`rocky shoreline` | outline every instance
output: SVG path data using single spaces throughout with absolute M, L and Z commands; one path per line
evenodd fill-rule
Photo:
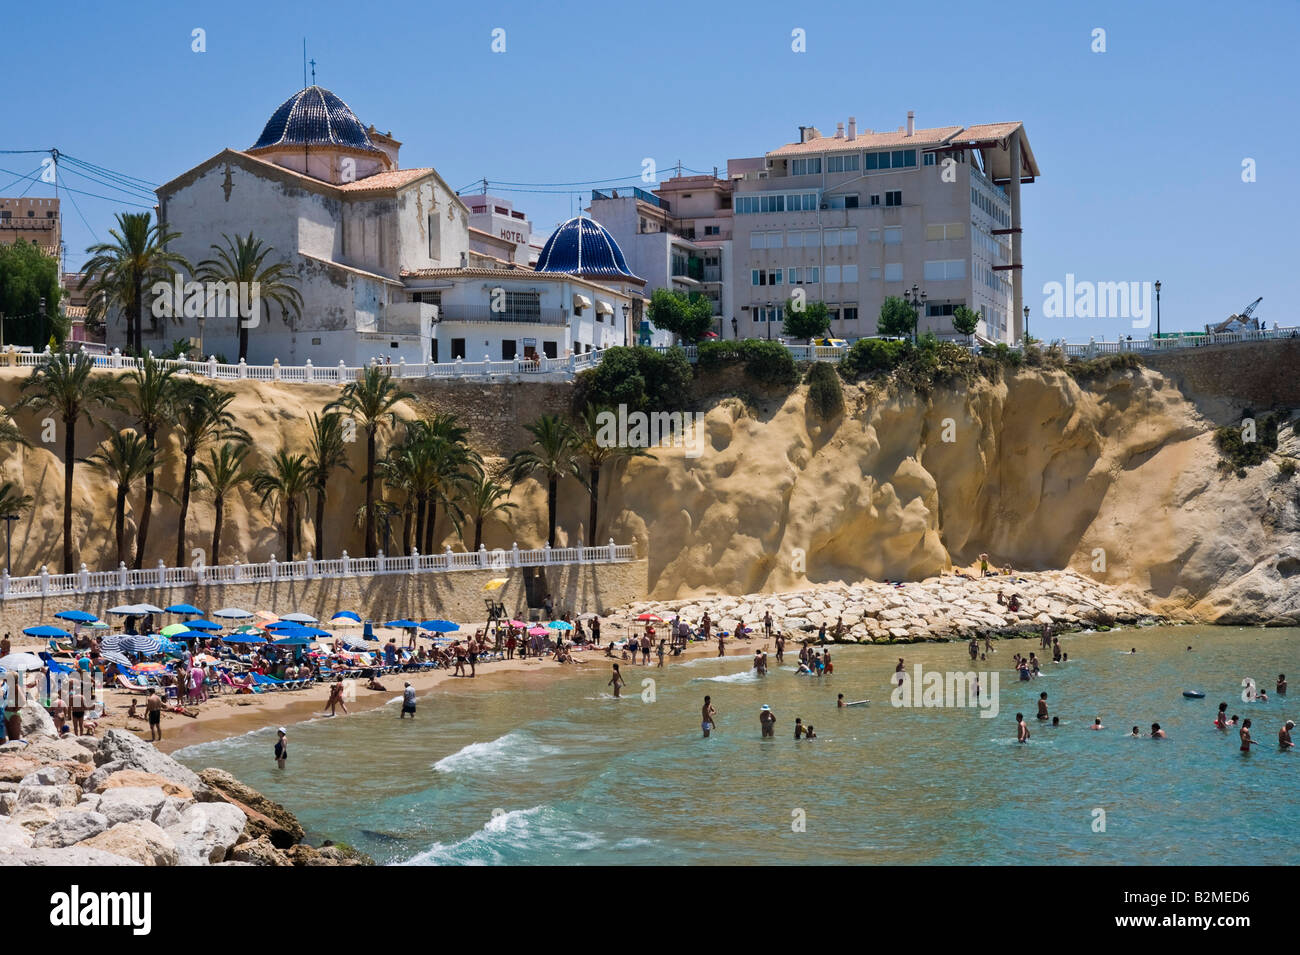
M 30 700 L 22 709 L 23 739 L 0 745 L 0 865 L 79 866 L 263 865 L 268 866 L 349 865 L 371 864 L 371 859 L 345 847 L 325 845 L 317 849 L 304 843 L 304 830 L 291 812 L 217 768 L 196 773 L 128 731 L 111 729 L 102 737 L 58 737 L 53 722 L 40 704 Z
M 676 613 L 693 626 L 708 610 L 715 629 L 732 630 L 740 619 L 751 629 L 761 630 L 764 613 L 771 611 L 774 628 L 790 638 L 816 637 L 825 623 L 827 640 L 842 643 L 901 643 L 962 640 L 987 636 L 1014 636 L 1038 631 L 1045 623 L 1057 631 L 1112 627 L 1117 624 L 1156 623 L 1166 619 L 1146 607 L 1083 575 L 1066 570 L 971 578 L 948 575 L 902 584 L 870 582 L 848 585 L 821 585 L 815 590 L 776 594 L 758 594 L 635 602 L 626 609 L 631 617 L 649 612 L 670 621 Z M 999 591 L 1006 600 L 1018 594 L 1021 604 L 1016 612 L 998 601 Z M 838 640 L 832 636 L 841 616 L 844 625 Z

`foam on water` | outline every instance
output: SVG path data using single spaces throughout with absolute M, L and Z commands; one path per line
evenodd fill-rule
M 692 682 L 712 682 L 734 684 L 756 683 L 761 680 L 756 671 L 752 669 L 731 674 L 708 677 L 695 677 Z
M 540 744 L 526 731 L 515 730 L 489 742 L 478 742 L 472 743 L 434 763 L 432 769 L 442 773 L 463 772 L 496 772 L 501 770 L 518 769 L 537 758 L 558 753 L 557 748 Z
M 406 865 L 470 865 L 505 864 L 518 858 L 538 853 L 545 854 L 548 848 L 581 851 L 595 849 L 605 844 L 605 840 L 596 834 L 570 828 L 563 814 L 551 807 L 540 805 L 527 809 L 495 813 L 482 828 L 468 836 L 453 842 L 436 842 L 428 849 L 407 860 Z

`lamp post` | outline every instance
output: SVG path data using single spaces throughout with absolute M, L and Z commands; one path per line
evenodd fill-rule
M 632 337 L 630 334 L 631 329 L 628 323 L 631 308 L 629 303 L 625 302 L 621 307 L 625 325 L 625 341 L 631 341 Z
M 773 313 L 774 304 L 770 299 L 767 303 L 767 312 L 765 316 L 767 328 L 767 339 L 771 341 L 771 327 L 773 320 Z
M 913 333 L 913 342 L 919 341 L 919 321 L 921 310 L 925 303 L 928 294 L 915 284 L 909 289 L 905 289 L 903 295 L 904 301 L 912 307 L 915 315 Z
M 1160 299 L 1161 283 L 1158 279 L 1154 284 L 1154 288 L 1156 293 L 1157 305 L 1157 328 L 1156 337 L 1158 340 L 1161 336 L 1160 319 Z
M 738 331 L 739 325 L 737 318 L 733 315 L 731 319 L 731 324 L 733 331 L 733 340 L 739 340 L 739 335 Z
M 1026 304 L 1023 309 L 1024 323 L 1025 327 L 1024 336 L 1027 340 L 1029 337 L 1029 325 L 1030 307 Z

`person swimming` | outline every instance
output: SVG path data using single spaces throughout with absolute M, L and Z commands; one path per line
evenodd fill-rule
M 817 738 L 813 727 L 810 723 L 806 728 L 805 733 L 805 739 L 812 739 Z
M 1141 734 L 1138 726 L 1133 726 L 1130 734 L 1131 738 L 1140 738 Z
M 1105 728 L 1102 724 L 1102 721 L 1100 717 L 1094 719 L 1094 723 L 1088 728 L 1091 730 L 1102 730 Z
M 1167 734 L 1160 726 L 1158 723 L 1153 723 L 1151 727 L 1151 733 L 1150 735 L 1152 739 L 1167 739 Z

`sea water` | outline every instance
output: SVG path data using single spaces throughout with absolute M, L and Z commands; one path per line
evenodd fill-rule
M 350 716 L 291 725 L 289 766 L 279 771 L 273 760 L 274 726 L 232 739 L 189 747 L 174 754 L 191 767 L 219 766 L 296 812 L 313 842 L 328 838 L 355 846 L 381 862 L 401 864 L 750 864 L 1279 864 L 1300 849 L 1300 753 L 1279 753 L 1276 732 L 1287 718 L 1300 721 L 1300 629 L 1161 627 L 1062 636 L 1066 664 L 1044 662 L 1040 678 L 1021 683 L 1009 666 L 1014 652 L 1050 658 L 1035 639 L 994 641 L 997 652 L 972 664 L 965 643 L 831 647 L 834 675 L 811 678 L 773 667 L 765 678 L 749 671 L 755 640 L 724 659 L 704 658 L 659 669 L 619 661 L 628 683 L 621 700 L 609 696 L 610 660 L 590 653 L 591 665 L 562 673 L 492 674 L 448 682 L 420 697 L 417 719 L 399 720 L 397 704 Z M 978 708 L 892 707 L 890 681 L 899 655 L 931 672 L 999 671 L 999 714 L 987 720 Z M 1257 751 L 1241 755 L 1236 729 L 1223 733 L 1212 726 L 1219 701 L 1253 722 Z M 760 739 L 758 713 L 764 703 L 777 714 L 776 739 Z M 717 711 L 716 730 L 702 738 L 699 709 L 707 693 Z M 1059 728 L 1036 722 L 1036 701 L 1043 690 Z M 1024 712 L 1033 736 L 1026 746 L 1015 743 L 1015 712 Z M 1242 700 L 1245 677 L 1269 692 L 1267 703 Z M 1167 731 L 1169 739 L 1128 738 L 1134 724 L 1145 734 L 1155 721 Z M 817 740 L 794 741 L 794 718 L 816 726 Z M 1288 699 L 1273 694 L 1276 675 L 1286 672 L 1296 688 Z M 838 693 L 869 704 L 837 709 Z M 1203 690 L 1204 700 L 1184 699 L 1184 689 Z M 1106 729 L 1086 729 L 1099 715 Z

